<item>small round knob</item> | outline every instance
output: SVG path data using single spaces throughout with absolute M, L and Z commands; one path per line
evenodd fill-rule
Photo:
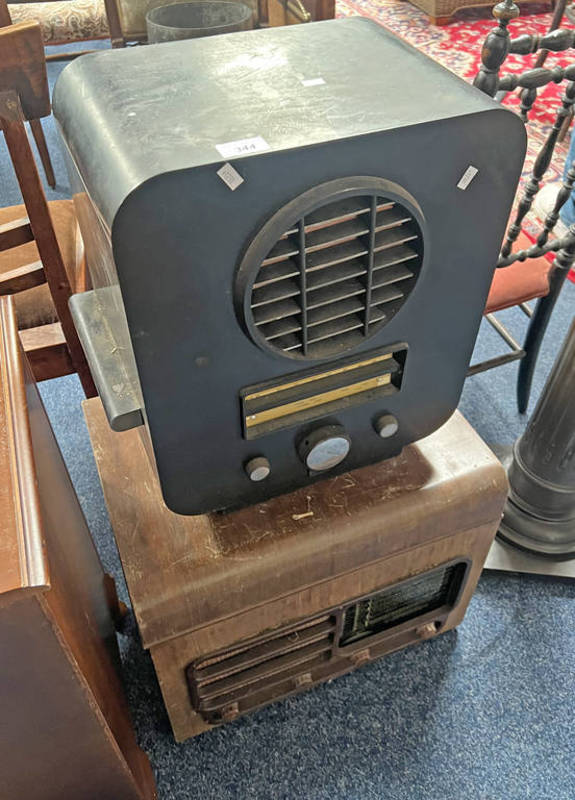
M 269 476 L 271 469 L 271 465 L 267 458 L 261 456 L 250 459 L 245 466 L 245 470 L 251 481 L 258 482 L 264 480 Z
M 391 414 L 383 414 L 376 419 L 374 425 L 376 431 L 381 438 L 389 438 L 397 433 L 399 426 L 397 419 Z
M 300 457 L 310 471 L 317 472 L 329 470 L 344 460 L 348 453 L 351 445 L 351 440 L 341 425 L 330 425 L 314 430 L 300 442 L 298 449 Z
M 420 626 L 416 628 L 415 632 L 418 637 L 422 639 L 429 639 L 435 636 L 441 626 L 439 622 L 431 622 Z

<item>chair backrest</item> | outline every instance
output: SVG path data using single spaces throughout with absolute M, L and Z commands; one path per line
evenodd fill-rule
M 48 116 L 51 112 L 50 97 L 45 62 L 44 47 L 40 27 L 37 23 L 28 22 L 0 27 L 0 93 L 12 91 L 16 92 L 19 98 L 24 118 L 30 120 Z M 0 25 L 2 18 L 0 5 Z
M 6 0 L 0 0 L 0 28 L 11 24 L 12 22 L 8 7 Z
M 474 81 L 475 86 L 490 96 L 499 98 L 517 89 L 521 89 L 521 117 L 526 123 L 537 97 L 537 90 L 551 83 L 568 82 L 555 116 L 554 122 L 535 160 L 530 177 L 520 189 L 515 216 L 507 231 L 497 266 L 502 267 L 531 258 L 537 258 L 550 252 L 557 252 L 553 270 L 563 273 L 567 272 L 575 260 L 575 226 L 571 227 L 566 237 L 550 239 L 559 217 L 559 212 L 571 194 L 575 180 L 575 161 L 567 173 L 554 207 L 547 216 L 534 244 L 530 248 L 511 251 L 522 229 L 523 222 L 544 179 L 551 162 L 561 131 L 575 104 L 575 64 L 549 69 L 539 66 L 517 73 L 500 74 L 507 55 L 522 55 L 539 54 L 536 64 L 542 64 L 548 51 L 559 52 L 572 48 L 575 44 L 575 30 L 556 28 L 542 36 L 525 34 L 512 39 L 508 30 L 508 24 L 520 14 L 520 8 L 511 0 L 504 0 L 495 6 L 493 14 L 497 21 L 497 28 L 488 34 L 481 52 L 482 65 Z M 552 27 L 557 23 L 556 13 Z
M 111 42 L 113 47 L 118 47 L 126 45 L 120 17 L 119 4 L 122 0 L 104 0 L 105 15 L 107 19 Z M 10 4 L 34 4 L 35 16 L 41 14 L 46 22 L 46 27 L 51 28 L 48 10 L 42 8 L 47 3 L 61 3 L 61 0 L 0 0 L 0 27 L 11 24 L 11 17 L 8 6 Z M 132 12 L 133 0 L 125 3 L 128 14 Z M 58 60 L 63 54 L 52 54 L 47 60 Z M 72 14 L 74 27 L 78 24 L 77 14 Z M 85 38 L 100 38 L 97 36 L 91 35 L 87 32 Z M 71 29 L 70 41 L 74 41 L 73 31 Z M 61 8 L 53 13 L 61 15 Z M 65 59 L 70 55 L 64 54 Z M 66 40 L 58 42 L 63 44 Z M 75 57 L 78 52 L 70 57 Z
M 40 261 L 3 274 L 0 283 L 0 294 L 12 294 L 47 282 L 72 361 L 87 394 L 95 394 L 94 384 L 68 307 L 68 301 L 73 291 L 71 283 L 75 278 L 67 274 L 41 182 L 24 125 L 26 107 L 31 115 L 40 111 L 49 113 L 50 105 L 40 28 L 37 23 L 22 23 L 0 29 L 0 129 L 3 133 L 27 212 L 27 218 L 0 227 L 0 253 L 34 240 L 40 257 Z M 18 70 L 18 55 L 22 60 Z

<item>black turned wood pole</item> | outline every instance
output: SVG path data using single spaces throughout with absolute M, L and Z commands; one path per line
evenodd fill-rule
M 549 293 L 538 300 L 530 323 L 524 343 L 525 357 L 521 360 L 518 375 L 517 392 L 518 408 L 520 413 L 526 412 L 536 361 L 545 331 L 564 282 L 575 260 L 575 224 L 570 226 L 567 236 L 559 241 L 561 246 L 554 260 L 549 279 Z M 568 172 L 566 184 L 573 185 L 574 166 Z
M 493 98 L 498 91 L 499 77 L 499 71 L 508 54 L 510 38 L 507 28 L 509 22 L 519 16 L 521 9 L 511 0 L 504 0 L 494 7 L 492 13 L 498 22 L 498 27 L 487 36 L 482 48 L 481 56 L 482 64 L 473 85 Z
M 508 472 L 510 490 L 499 535 L 511 544 L 541 556 L 556 559 L 575 559 L 575 401 L 575 324 L 574 320 L 525 432 L 516 442 Z
M 575 162 L 572 162 L 556 197 L 554 206 L 547 215 L 545 220 L 543 229 L 537 238 L 536 245 L 543 248 L 546 244 L 550 235 L 558 221 L 561 209 L 572 194 L 575 181 Z M 563 99 L 563 107 L 564 115 L 561 120 L 557 119 L 551 133 L 558 127 L 560 128 L 566 116 L 568 116 L 571 107 L 575 101 L 575 83 L 571 82 L 568 86 Z

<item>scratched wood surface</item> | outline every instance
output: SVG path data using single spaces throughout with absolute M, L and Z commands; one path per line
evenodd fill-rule
M 443 536 L 449 531 L 480 525 L 499 516 L 505 476 L 495 457 L 458 412 L 434 435 L 405 449 L 399 457 L 318 483 L 236 512 L 187 517 L 171 513 L 163 503 L 156 475 L 147 453 L 144 428 L 117 433 L 111 431 L 98 397 L 84 402 L 84 410 L 112 524 L 145 648 L 149 646 L 317 583 Z

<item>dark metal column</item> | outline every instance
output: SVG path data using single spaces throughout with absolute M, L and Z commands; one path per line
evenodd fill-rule
M 509 543 L 540 556 L 559 560 L 575 558 L 575 324 L 574 320 L 525 432 L 516 442 L 508 470 L 510 492 L 499 533 L 500 537 Z

